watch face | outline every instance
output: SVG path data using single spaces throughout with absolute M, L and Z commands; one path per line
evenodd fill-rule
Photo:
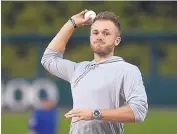
M 95 110 L 94 113 L 94 115 L 98 117 L 100 114 L 101 113 L 97 110 Z

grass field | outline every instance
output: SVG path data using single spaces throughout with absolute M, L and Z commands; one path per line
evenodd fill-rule
M 147 116 L 145 122 L 141 123 L 135 123 L 137 124 L 131 123 L 125 124 L 125 134 L 177 134 L 177 108 L 150 108 Z M 1 133 L 4 134 L 27 134 L 27 124 L 30 113 L 30 112 L 21 113 L 17 113 L 3 112 L 1 116 Z M 69 110 L 66 109 L 61 109 L 60 112 L 58 132 L 58 134 L 68 134 L 69 130 L 70 120 L 64 118 L 64 114 Z

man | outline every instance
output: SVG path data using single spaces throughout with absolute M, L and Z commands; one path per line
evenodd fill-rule
M 67 43 L 75 28 L 81 26 L 90 24 L 90 18 L 85 19 L 84 14 L 89 10 L 85 10 L 80 13 L 73 16 L 66 23 L 50 43 L 45 51 L 41 61 L 42 65 L 51 73 L 69 82 L 71 85 L 73 100 L 73 109 L 66 114 L 65 113 L 66 118 L 72 118 L 70 134 L 124 134 L 123 123 L 128 122 L 143 122 L 146 116 L 148 109 L 147 98 L 141 75 L 139 69 L 134 65 L 127 63 L 120 57 L 114 56 L 114 48 L 121 42 L 120 33 L 120 26 L 119 21 L 114 13 L 110 12 L 102 12 L 98 14 L 91 25 L 90 38 L 90 42 L 94 55 L 94 61 L 87 61 L 76 63 L 69 60 L 63 59 L 63 55 Z
M 55 105 L 52 100 L 49 99 L 46 93 L 47 92 L 42 92 L 40 98 L 41 96 L 41 103 L 40 107 L 33 111 L 32 115 L 29 121 L 28 130 L 29 128 L 29 134 L 57 134 L 57 113 L 58 115 Z

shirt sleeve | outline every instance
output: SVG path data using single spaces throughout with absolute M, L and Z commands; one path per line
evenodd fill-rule
M 37 130 L 38 121 L 37 116 L 37 112 L 35 112 L 37 111 L 33 112 L 29 120 L 28 127 L 29 131 L 36 132 Z
M 140 70 L 135 66 L 134 66 L 125 71 L 125 72 L 123 80 L 123 89 L 126 102 L 129 105 L 133 112 L 135 117 L 135 121 L 138 122 L 143 122 L 146 116 L 148 109 L 147 97 L 145 89 L 142 78 Z
M 77 63 L 64 59 L 63 58 L 63 53 L 52 50 L 47 48 L 45 51 L 41 60 L 41 64 L 43 65 L 45 69 L 49 71 L 50 73 L 60 78 L 69 82 L 70 82 L 71 79 L 75 70 L 79 63 Z

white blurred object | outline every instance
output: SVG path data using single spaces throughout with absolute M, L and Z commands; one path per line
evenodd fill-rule
M 95 20 L 96 14 L 94 11 L 90 10 L 85 13 L 84 18 L 86 18 L 91 17 L 93 22 L 94 18 Z

